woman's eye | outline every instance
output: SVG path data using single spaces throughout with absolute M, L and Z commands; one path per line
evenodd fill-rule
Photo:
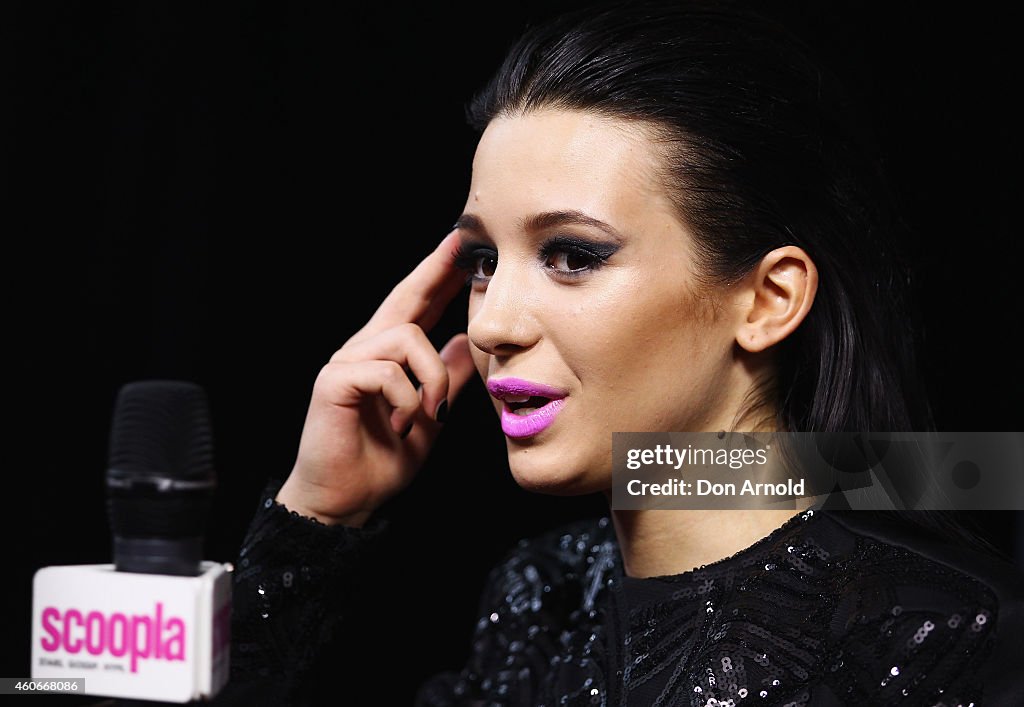
M 497 258 L 487 255 L 481 255 L 476 258 L 473 276 L 485 278 L 493 276 L 497 266 Z
M 548 257 L 547 261 L 553 269 L 562 272 L 580 272 L 588 269 L 593 266 L 597 258 L 591 254 L 572 250 L 560 250 L 554 252 Z
M 609 247 L 595 246 L 596 252 L 571 242 L 560 242 L 568 239 L 554 239 L 543 246 L 538 254 L 538 261 L 546 268 L 562 279 L 583 277 L 602 266 L 606 259 L 617 250 L 617 247 Z M 454 262 L 457 267 L 467 273 L 467 282 L 487 283 L 496 273 L 499 257 L 497 252 L 490 248 L 475 248 L 467 244 L 458 248 L 455 257 Z
M 467 273 L 468 281 L 478 281 L 485 280 L 493 276 L 497 266 L 497 253 L 491 250 L 469 248 L 460 246 L 455 253 L 454 263 L 457 267 Z

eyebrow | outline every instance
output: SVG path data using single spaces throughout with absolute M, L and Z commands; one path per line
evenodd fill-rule
M 626 240 L 619 232 L 609 224 L 577 210 L 561 210 L 540 213 L 525 217 L 519 221 L 519 227 L 527 231 L 536 231 L 566 225 L 579 225 L 593 227 L 603 232 L 621 244 Z M 485 236 L 489 235 L 480 217 L 470 213 L 464 213 L 455 221 L 454 228 L 472 231 Z

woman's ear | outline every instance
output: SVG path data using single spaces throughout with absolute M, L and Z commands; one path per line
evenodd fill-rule
M 803 249 L 796 246 L 786 246 L 775 249 L 766 255 L 739 287 L 740 302 L 744 310 L 736 335 L 736 341 L 744 349 L 751 352 L 759 352 L 777 343 L 793 332 L 805 318 L 813 303 L 818 283 L 818 273 L 814 263 Z

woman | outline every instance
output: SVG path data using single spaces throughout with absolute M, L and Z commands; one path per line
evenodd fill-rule
M 330 358 L 316 380 L 294 467 L 282 486 L 271 482 L 240 554 L 236 577 L 234 683 L 221 699 L 279 701 L 302 694 L 303 671 L 343 617 L 357 610 L 348 591 L 359 578 L 359 562 L 386 527 L 373 511 L 408 485 L 426 459 L 451 403 L 475 372 L 486 384 L 505 434 L 510 469 L 522 488 L 555 495 L 610 494 L 613 431 L 922 430 L 930 428 L 927 406 L 915 384 L 900 270 L 889 241 L 894 230 L 877 164 L 836 83 L 795 39 L 769 21 L 727 4 L 626 3 L 566 16 L 528 31 L 469 109 L 470 122 L 481 131 L 468 198 L 454 229 L 390 294 L 367 324 Z M 419 690 L 419 705 L 1010 704 L 1020 686 L 1008 642 L 1023 625 L 1020 577 L 1011 567 L 948 540 L 940 528 L 867 514 L 807 510 L 797 505 L 781 511 L 610 511 L 610 517 L 575 523 L 519 544 L 489 576 L 469 661 L 461 671 L 440 675 Z M 426 335 L 469 277 L 469 327 L 436 352 Z

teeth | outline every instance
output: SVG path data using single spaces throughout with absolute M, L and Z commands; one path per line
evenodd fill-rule
M 533 407 L 522 407 L 524 408 L 519 408 L 513 411 L 515 414 L 524 416 L 530 414 L 539 408 Z
M 504 398 L 505 402 L 514 403 L 520 403 L 527 402 L 531 396 L 523 395 L 518 396 L 507 396 Z

